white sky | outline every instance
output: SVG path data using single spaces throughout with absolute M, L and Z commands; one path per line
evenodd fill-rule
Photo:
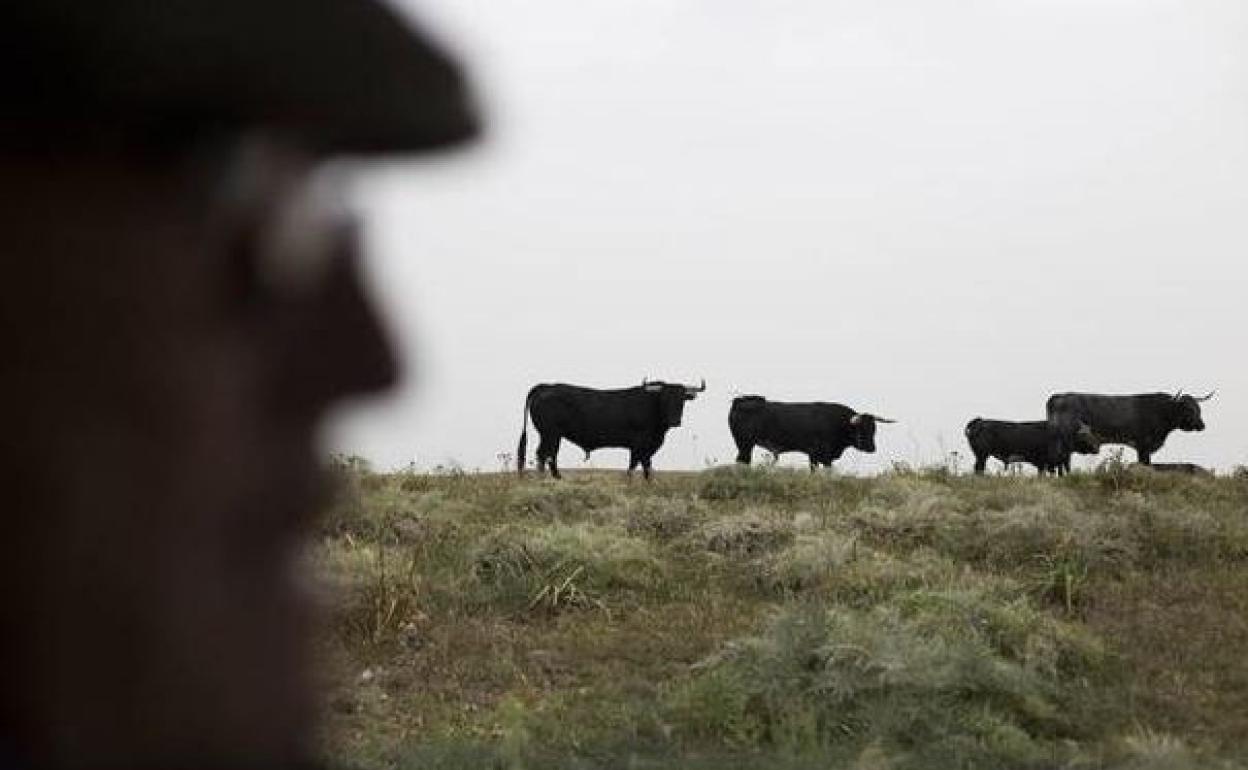
M 654 460 L 657 469 L 696 468 L 735 456 L 726 420 L 731 395 L 749 391 L 780 400 L 834 400 L 901 420 L 881 429 L 874 457 L 849 451 L 837 466 L 855 472 L 939 459 L 947 449 L 966 451 L 961 431 L 968 418 L 1042 419 L 1047 394 L 1061 389 L 1112 392 L 1218 388 L 1203 434 L 1174 434 L 1156 459 L 1193 461 L 1225 468 L 1248 461 L 1248 368 L 1244 361 L 1248 227 L 1248 5 L 1240 0 L 462 0 L 405 4 L 463 55 L 480 84 L 491 134 L 474 152 L 369 171 L 360 187 L 370 227 L 373 275 L 413 377 L 386 402 L 355 413 L 335 431 L 334 444 L 385 467 L 456 462 L 467 468 L 497 469 L 499 452 L 515 453 L 525 392 L 533 383 L 559 381 L 602 387 L 637 385 L 644 376 L 710 384 Z M 591 460 L 595 467 L 624 467 L 625 452 L 604 449 Z M 563 467 L 583 467 L 582 454 L 565 443 Z

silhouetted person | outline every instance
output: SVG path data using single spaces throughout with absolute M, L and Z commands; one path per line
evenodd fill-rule
M 322 162 L 334 156 L 426 151 L 472 136 L 476 121 L 455 65 L 374 0 L 10 0 L 0 14 L 0 511 L 0 767 L 293 767 L 311 760 L 316 699 L 309 675 L 309 613 L 297 578 L 297 557 L 322 489 L 316 436 L 324 414 L 342 398 L 382 389 L 396 378 L 394 361 L 357 276 L 357 228 L 335 205 Z

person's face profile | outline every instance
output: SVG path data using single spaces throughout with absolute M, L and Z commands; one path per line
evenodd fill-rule
M 196 746 L 242 758 L 303 757 L 316 702 L 306 660 L 313 629 L 299 574 L 300 548 L 323 494 L 317 427 L 339 399 L 380 389 L 395 379 L 395 362 L 359 279 L 359 226 L 339 204 L 314 158 L 272 139 L 248 137 L 232 144 L 150 156 L 93 153 L 50 164 L 14 162 L 27 217 L 15 233 L 42 292 L 31 292 L 8 305 L 13 318 L 47 319 L 25 327 L 15 353 L 22 377 L 8 386 L 23 408 L 13 427 L 30 467 L 56 467 L 53 490 L 32 479 L 31 501 L 57 519 L 17 571 L 31 585 L 29 600 L 46 608 L 26 631 L 36 664 L 28 671 L 49 713 L 34 715 L 55 755 L 160 762 Z M 92 628 L 89 646 L 69 626 Z

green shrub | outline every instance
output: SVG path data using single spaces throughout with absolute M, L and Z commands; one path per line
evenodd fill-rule
M 978 594 L 916 592 L 869 610 L 825 609 L 807 605 L 779 613 L 762 635 L 735 641 L 699 666 L 693 679 L 673 689 L 668 702 L 669 715 L 687 741 L 729 745 L 764 745 L 799 753 L 845 746 L 859 753 L 871 746 L 885 747 L 904 766 L 1025 766 L 1053 756 L 1067 739 L 1082 731 L 1062 701 L 1062 679 L 1086 673 L 1099 665 L 1101 651 L 1093 641 L 1049 619 L 1020 600 L 1004 607 Z
M 523 483 L 511 491 L 507 504 L 507 512 L 515 516 L 546 521 L 560 520 L 567 521 L 576 521 L 588 518 L 591 512 L 608 506 L 617 505 L 622 501 L 619 494 L 607 488 L 600 480 L 544 480 Z
M 333 609 L 334 627 L 341 639 L 371 656 L 393 644 L 404 626 L 417 614 L 422 594 L 422 585 L 417 562 L 404 550 L 357 542 L 349 537 L 322 552 L 322 576 L 335 588 Z
M 828 584 L 839 573 L 844 571 L 857 556 L 857 544 L 855 539 L 833 532 L 823 532 L 815 534 L 799 534 L 790 546 L 769 556 L 762 565 L 759 577 L 760 586 L 770 593 L 790 593 L 814 590 Z
M 669 542 L 691 532 L 707 517 L 707 513 L 701 505 L 686 500 L 643 497 L 631 501 L 617 508 L 604 509 L 602 519 L 622 521 L 625 529 L 630 535 L 651 537 L 661 542 Z
M 711 501 L 786 502 L 797 496 L 798 492 L 791 473 L 784 470 L 737 466 L 720 466 L 703 473 L 700 491 L 701 498 Z
M 510 528 L 502 530 L 477 546 L 472 557 L 472 574 L 477 584 L 490 590 L 487 599 L 503 602 L 515 608 L 558 612 L 566 609 L 609 608 L 609 599 L 617 599 L 658 587 L 664 576 L 663 566 L 646 541 L 624 534 L 621 529 L 582 522 L 574 524 L 557 523 L 529 530 Z
M 743 513 L 710 521 L 701 528 L 700 536 L 707 550 L 727 556 L 756 556 L 789 544 L 794 538 L 794 525 L 783 513 L 779 515 L 759 509 L 753 509 Z
M 829 599 L 847 607 L 866 609 L 890 600 L 899 594 L 911 591 L 949 587 L 966 583 L 974 584 L 984 579 L 977 573 L 967 571 L 934 550 L 923 548 L 915 550 L 904 559 L 868 547 L 856 541 L 851 541 L 850 556 L 839 568 L 826 576 L 823 591 Z M 995 576 L 994 581 L 1009 589 L 1015 584 Z

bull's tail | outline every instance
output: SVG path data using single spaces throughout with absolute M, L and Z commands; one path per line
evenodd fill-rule
M 524 470 L 526 460 L 527 442 L 527 431 L 529 416 L 530 405 L 537 387 L 536 386 L 527 393 L 522 412 L 522 428 L 518 443 L 516 457 L 517 473 L 522 474 Z

